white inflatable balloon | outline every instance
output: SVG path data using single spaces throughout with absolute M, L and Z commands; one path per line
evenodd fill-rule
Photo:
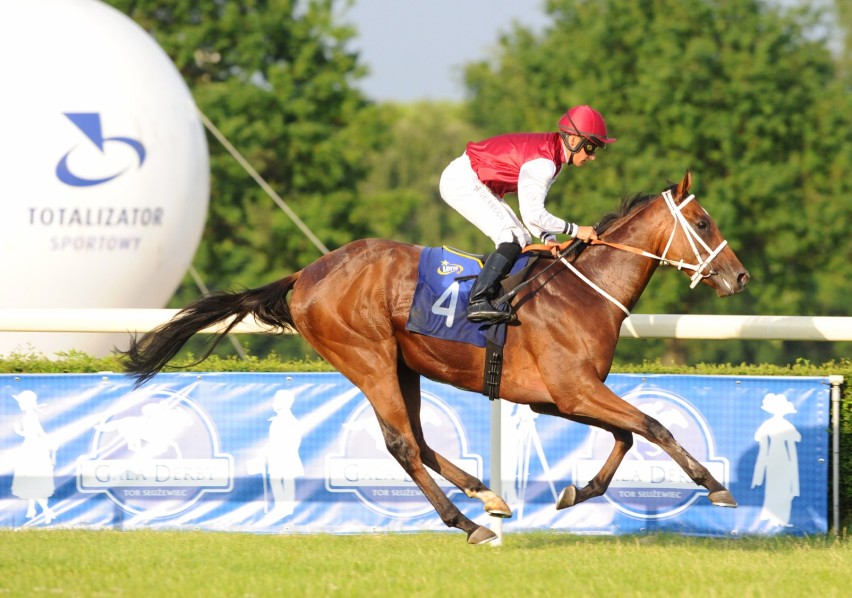
M 4 56 L 0 100 L 0 257 L 3 274 L 0 290 L 0 307 L 163 307 L 175 291 L 190 264 L 201 236 L 209 200 L 209 167 L 206 140 L 190 92 L 172 62 L 149 34 L 121 12 L 97 0 L 3 0 L 0 4 L 0 55 Z M 0 355 L 32 347 L 50 357 L 56 351 L 74 349 L 100 355 L 127 341 L 112 335 L 0 333 Z

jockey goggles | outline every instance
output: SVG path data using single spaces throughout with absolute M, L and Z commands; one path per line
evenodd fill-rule
M 569 142 L 569 138 L 571 134 L 559 131 L 561 132 L 559 133 L 568 149 L 572 154 L 577 152 L 582 148 L 588 156 L 594 155 L 597 150 L 605 148 L 605 145 L 597 142 L 590 138 L 588 138 L 578 135 L 581 139 L 581 141 L 573 147 Z

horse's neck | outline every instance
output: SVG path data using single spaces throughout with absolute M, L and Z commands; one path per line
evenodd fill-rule
M 576 261 L 576 266 L 603 289 L 631 311 L 660 263 L 656 260 L 623 250 L 601 245 L 585 250 Z M 665 244 L 664 238 L 668 233 L 659 213 L 659 206 L 649 205 L 629 215 L 616 222 L 601 238 L 606 241 L 631 247 L 659 255 Z

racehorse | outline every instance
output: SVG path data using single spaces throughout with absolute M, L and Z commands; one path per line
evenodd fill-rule
M 533 264 L 525 287 L 514 296 L 518 324 L 507 332 L 500 398 L 520 404 L 528 404 L 532 410 L 601 428 L 613 434 L 615 445 L 600 471 L 581 489 L 572 484 L 561 491 L 556 507 L 560 510 L 604 493 L 637 434 L 661 447 L 695 482 L 708 490 L 708 498 L 714 505 L 736 507 L 732 494 L 657 421 L 617 396 L 604 383 L 610 369 L 621 326 L 659 264 L 675 266 L 690 275 L 693 287 L 701 282 L 714 288 L 720 297 L 741 292 L 751 277 L 720 233 L 713 219 L 689 192 L 692 178 L 688 170 L 682 180 L 657 195 L 637 195 L 622 202 L 620 212 L 604 217 L 596 227 L 600 241 L 559 246 L 554 259 L 539 259 Z M 350 242 L 281 280 L 252 290 L 207 294 L 184 308 L 168 322 L 138 339 L 123 354 L 125 365 L 141 384 L 166 366 L 188 339 L 206 327 L 224 323 L 204 359 L 235 324 L 249 315 L 269 327 L 296 331 L 326 360 L 363 392 L 375 411 L 388 450 L 425 495 L 446 525 L 464 531 L 471 545 L 495 540 L 495 533 L 462 514 L 426 470 L 428 466 L 470 496 L 482 500 L 485 511 L 494 516 L 511 517 L 511 510 L 502 498 L 426 444 L 420 419 L 420 376 L 473 391 L 483 391 L 484 350 L 479 347 L 409 332 L 405 329 L 417 281 L 418 263 L 423 247 L 385 240 L 372 239 Z

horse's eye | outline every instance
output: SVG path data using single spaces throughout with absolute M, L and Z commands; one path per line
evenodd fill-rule
M 703 220 L 699 220 L 696 224 L 697 228 L 701 230 L 705 230 L 709 228 L 709 224 L 706 220 L 702 219 Z

